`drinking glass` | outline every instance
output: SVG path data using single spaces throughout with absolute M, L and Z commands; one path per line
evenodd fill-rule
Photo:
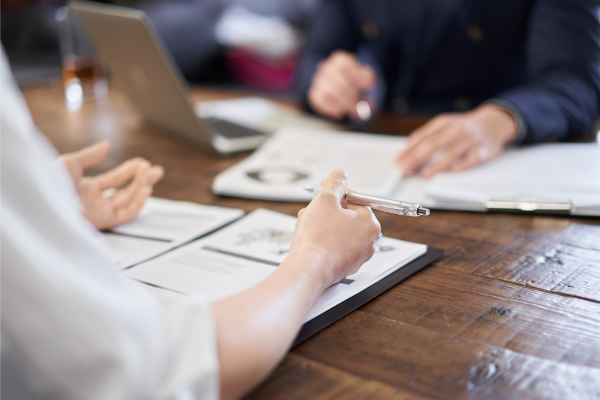
M 84 101 L 103 97 L 107 92 L 106 68 L 89 38 L 79 23 L 73 12 L 66 7 L 61 7 L 56 11 L 55 18 L 57 22 L 62 62 L 62 72 L 65 89 L 65 98 L 68 107 L 78 109 Z

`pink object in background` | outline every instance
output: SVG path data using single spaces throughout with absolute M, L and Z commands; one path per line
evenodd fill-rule
M 227 50 L 227 62 L 236 80 L 243 84 L 257 89 L 277 91 L 290 91 L 293 86 L 294 73 L 299 57 L 297 53 L 278 58 L 265 57 L 249 49 L 240 47 L 233 47 Z

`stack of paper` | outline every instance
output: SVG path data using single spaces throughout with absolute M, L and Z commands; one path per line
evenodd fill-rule
M 486 211 L 485 203 L 489 201 L 518 202 L 541 204 L 553 203 L 560 204 L 573 204 L 573 215 L 600 215 L 600 147 L 597 143 L 577 144 L 561 144 L 547 144 L 508 150 L 497 159 L 491 162 L 460 173 L 447 172 L 436 175 L 429 181 L 411 178 L 402 182 L 395 196 L 411 201 L 415 201 L 432 208 Z
M 213 206 L 201 205 L 196 203 L 176 201 L 150 197 L 146 202 L 137 219 L 130 223 L 124 224 L 103 233 L 116 254 L 118 261 L 117 268 L 126 268 L 149 259 L 210 232 L 244 215 L 244 210 Z
M 201 295 L 213 302 L 253 287 L 271 274 L 287 256 L 297 220 L 297 218 L 263 209 L 258 209 L 232 224 L 210 235 L 127 270 L 126 274 L 134 279 L 174 291 L 192 295 Z M 306 317 L 305 322 L 310 320 L 362 291 L 413 260 L 426 253 L 428 246 L 384 237 L 378 240 L 376 253 L 371 260 L 364 264 L 358 272 L 326 290 Z
M 502 157 L 489 164 L 461 173 L 448 173 L 440 174 L 432 179 L 427 188 L 427 194 L 433 198 L 480 203 L 491 199 L 498 200 L 519 200 L 545 202 L 572 203 L 576 208 L 591 207 L 600 208 L 600 146 L 593 144 L 546 144 L 533 147 L 507 151 Z
M 218 175 L 213 182 L 212 189 L 214 193 L 223 195 L 281 201 L 309 201 L 313 196 L 303 189 L 308 185 L 317 185 L 334 170 L 339 169 L 346 171 L 349 185 L 355 191 L 382 196 L 389 195 L 401 178 L 401 173 L 395 165 L 395 159 L 405 144 L 405 138 L 396 136 L 296 129 L 288 128 L 278 132 L 248 158 Z
M 348 187 L 355 191 L 377 196 L 418 203 L 426 207 L 437 209 L 484 211 L 493 208 L 492 203 L 508 204 L 507 208 L 534 211 L 538 206 L 551 207 L 557 205 L 573 215 L 600 216 L 600 145 L 596 143 L 543 144 L 507 150 L 495 160 L 460 173 L 443 172 L 428 180 L 417 177 L 403 178 L 394 161 L 405 145 L 405 138 L 396 136 L 295 129 L 288 128 L 279 131 L 248 158 L 218 175 L 213 183 L 212 189 L 216 194 L 279 201 L 309 201 L 313 196 L 302 188 L 308 185 L 316 185 L 333 170 L 340 169 L 348 172 Z

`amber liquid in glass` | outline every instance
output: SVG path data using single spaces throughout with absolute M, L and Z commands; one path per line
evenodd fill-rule
M 75 82 L 79 83 L 83 92 L 83 97 L 94 97 L 99 95 L 99 83 L 102 84 L 105 80 L 103 68 L 97 58 L 92 56 L 72 56 L 64 61 L 62 69 L 63 79 L 66 87 L 68 87 Z

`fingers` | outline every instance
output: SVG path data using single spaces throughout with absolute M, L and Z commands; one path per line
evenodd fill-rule
M 313 78 L 308 94 L 309 103 L 317 112 L 333 118 L 341 118 L 345 115 L 356 115 L 356 104 L 361 97 L 361 91 L 368 90 L 376 82 L 376 72 L 371 68 L 360 64 L 352 54 L 338 50 L 320 64 Z
M 345 195 L 347 190 L 347 177 L 345 172 L 338 170 L 331 173 L 327 178 L 322 181 L 322 190 L 318 196 L 323 198 L 322 194 L 327 195 L 332 195 L 335 202 L 339 204 Z
M 152 166 L 148 174 L 147 184 L 153 186 L 163 177 L 165 172 L 163 167 L 159 165 L 155 165 L 153 166 Z
M 135 158 L 126 161 L 115 168 L 105 173 L 101 174 L 96 177 L 101 190 L 105 190 L 111 188 L 116 188 L 122 186 L 133 178 L 140 165 L 144 164 L 145 165 L 150 166 L 149 162 L 141 158 Z
M 316 89 L 310 89 L 308 96 L 309 101 L 313 109 L 320 114 L 335 119 L 341 119 L 346 113 L 350 112 L 349 104 L 353 101 L 347 101 L 348 99 L 339 94 L 339 90 L 334 87 L 330 87 L 329 84 L 322 84 L 318 83 L 315 85 L 318 85 Z
M 147 180 L 147 175 L 150 169 L 149 162 L 140 163 L 137 167 L 133 181 L 126 187 L 118 191 L 112 198 L 114 208 L 119 209 L 128 205 L 137 195 L 140 190 L 145 186 L 152 187 L 146 184 Z
M 447 129 L 441 129 L 433 135 L 422 141 L 405 155 L 404 163 L 406 172 L 410 174 L 422 169 L 426 166 L 432 164 L 434 165 L 438 163 L 440 158 L 444 157 L 446 148 L 450 146 L 454 142 L 459 140 L 460 132 L 452 128 Z
M 137 163 L 130 160 L 129 164 L 125 166 L 128 170 L 134 166 L 133 179 L 129 185 L 122 189 L 117 190 L 113 196 L 107 197 L 104 196 L 98 177 L 90 177 L 82 179 L 81 184 L 80 196 L 85 210 L 84 215 L 99 229 L 107 229 L 126 222 L 132 221 L 137 215 L 152 192 L 152 186 L 151 182 L 155 182 L 162 176 L 163 171 L 162 167 L 150 167 L 149 162 L 145 161 Z M 129 176 L 131 176 L 130 171 L 127 171 Z
M 445 132 L 447 134 L 448 127 L 451 122 L 447 116 L 440 116 L 435 118 L 420 128 L 416 130 L 410 135 L 405 148 L 396 161 L 405 174 L 410 175 L 416 171 L 443 145 L 445 140 L 452 139 L 447 136 L 440 138 Z
M 447 145 L 446 147 L 438 152 L 439 158 L 434 156 L 431 162 L 422 168 L 421 175 L 426 178 L 429 178 L 437 173 L 451 169 L 456 163 L 460 162 L 473 144 L 465 140 L 455 140 Z
M 301 218 L 302 214 L 305 212 L 306 208 L 302 208 L 301 211 L 300 209 L 297 215 L 298 218 Z
M 152 191 L 152 186 L 146 184 L 133 194 L 133 196 L 127 204 L 116 211 L 116 215 L 118 220 L 115 224 L 121 224 L 133 221 L 137 216 L 144 205 L 147 198 L 151 195 Z
M 360 206 L 349 204 L 346 207 L 348 212 L 354 212 L 357 216 L 360 223 L 360 228 L 355 231 L 360 232 L 364 238 L 364 243 L 368 244 L 362 254 L 362 260 L 357 264 L 357 268 L 353 272 L 353 273 L 357 271 L 362 264 L 370 259 L 375 254 L 376 250 L 375 244 L 381 235 L 381 227 L 379 222 L 370 207 Z
M 349 77 L 339 73 L 326 72 L 315 76 L 308 94 L 308 98 L 311 105 L 316 111 L 322 114 L 333 118 L 338 119 L 351 112 L 359 97 L 359 90 Z
M 476 166 L 482 163 L 488 159 L 487 154 L 485 154 L 484 149 L 479 147 L 476 147 L 469 150 L 463 158 L 453 166 L 452 171 L 457 172 L 467 170 Z
M 358 74 L 358 78 L 359 88 L 364 91 L 371 89 L 375 85 L 377 76 L 375 70 L 369 66 L 365 65 L 359 65 Z
M 406 149 L 411 149 L 415 147 L 420 145 L 423 141 L 427 140 L 438 132 L 446 127 L 452 122 L 450 118 L 452 118 L 443 115 L 432 119 L 428 123 L 412 132 L 408 138 L 407 143 Z
M 110 145 L 108 141 L 102 141 L 95 144 L 73 153 L 72 154 L 74 158 L 83 169 L 89 168 L 102 162 L 106 157 L 108 153 Z
M 370 207 L 355 205 L 348 203 L 345 208 L 356 213 L 359 219 L 363 220 L 368 225 L 370 225 L 366 227 L 366 233 L 368 237 L 372 239 L 373 243 L 378 239 L 381 233 L 381 227 L 379 222 L 375 215 Z

